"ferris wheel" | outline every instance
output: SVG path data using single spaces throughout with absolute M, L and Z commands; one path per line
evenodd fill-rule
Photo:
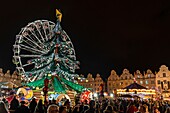
M 26 81 L 34 81 L 42 78 L 43 77 L 47 74 L 56 74 L 61 76 L 65 76 L 65 78 L 73 78 L 68 74 L 70 74 L 74 73 L 77 68 L 78 61 L 76 61 L 75 52 L 73 45 L 70 39 L 64 30 L 63 31 L 58 20 L 56 24 L 55 23 L 47 20 L 38 20 L 33 22 L 32 22 L 27 25 L 23 28 L 21 30 L 17 36 L 16 34 L 16 38 L 15 43 L 13 46 L 13 50 L 14 54 L 13 59 L 14 64 L 16 64 L 16 68 L 19 74 L 22 75 L 22 79 Z M 63 71 L 65 70 L 69 70 L 67 72 Z

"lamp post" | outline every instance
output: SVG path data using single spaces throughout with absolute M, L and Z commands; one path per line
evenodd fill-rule
M 49 82 L 48 78 L 45 78 L 44 81 L 44 86 L 43 90 L 44 94 L 44 101 L 46 104 L 47 101 L 47 99 L 48 87 Z

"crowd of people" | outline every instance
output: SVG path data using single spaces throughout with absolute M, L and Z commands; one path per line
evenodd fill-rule
M 72 106 L 70 101 L 67 98 L 65 101 L 62 105 L 57 102 L 59 101 L 54 100 L 54 99 L 50 101 L 50 100 L 47 102 L 43 102 L 42 98 L 37 101 L 37 99 L 35 98 L 31 98 L 33 99 L 29 102 L 23 101 L 19 101 L 14 95 L 14 97 L 10 103 L 4 98 L 0 101 L 0 113 L 170 113 L 170 102 L 166 101 L 162 101 L 144 100 L 137 100 L 117 99 L 108 99 L 104 98 L 97 100 L 90 100 L 90 102 L 86 101 L 82 102 L 78 99 L 75 100 L 75 104 L 76 105 Z

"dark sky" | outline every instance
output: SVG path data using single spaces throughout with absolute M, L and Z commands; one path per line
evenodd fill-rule
M 22 27 L 24 27 L 28 23 L 34 21 L 38 19 L 45 19 L 50 20 L 55 22 L 55 9 L 57 8 L 61 10 L 63 14 L 62 23 L 62 27 L 67 33 L 70 37 L 75 48 L 77 58 L 80 62 L 80 70 L 77 70 L 77 73 L 86 75 L 91 72 L 94 75 L 99 74 L 104 77 L 110 75 L 110 71 L 113 69 L 120 75 L 125 67 L 133 74 L 138 68 L 142 72 L 150 68 L 153 72 L 158 71 L 160 66 L 164 64 L 170 67 L 170 0 L 100 0 L 40 0 L 26 1 L 24 0 L 20 1 L 16 1 L 5 1 L 0 4 L 0 67 L 4 69 L 4 71 L 9 69 L 14 72 L 15 66 L 12 62 L 13 50 L 12 52 L 13 45 L 15 41 L 15 35 L 18 34 Z

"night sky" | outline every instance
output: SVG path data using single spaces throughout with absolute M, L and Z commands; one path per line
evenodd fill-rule
M 5 1 L 0 4 L 0 66 L 5 71 L 9 69 L 13 72 L 15 70 L 15 66 L 12 62 L 13 51 L 12 51 L 15 40 L 15 36 L 20 32 L 21 28 L 25 26 L 30 22 L 40 19 L 46 19 L 55 22 L 55 8 L 60 9 L 63 15 L 62 20 L 62 26 L 69 36 L 70 37 L 75 48 L 77 58 L 80 62 L 80 68 L 76 73 L 86 75 L 91 72 L 95 76 L 98 72 L 101 76 L 106 77 L 110 75 L 110 71 L 113 69 L 120 75 L 125 67 L 133 74 L 136 70 L 140 70 L 142 73 L 148 69 L 150 69 L 154 72 L 159 71 L 159 67 L 164 64 L 170 68 L 170 0 L 108 0 L 104 1 L 94 0 L 42 0 L 26 1 L 24 0 L 20 1 L 16 1 Z

